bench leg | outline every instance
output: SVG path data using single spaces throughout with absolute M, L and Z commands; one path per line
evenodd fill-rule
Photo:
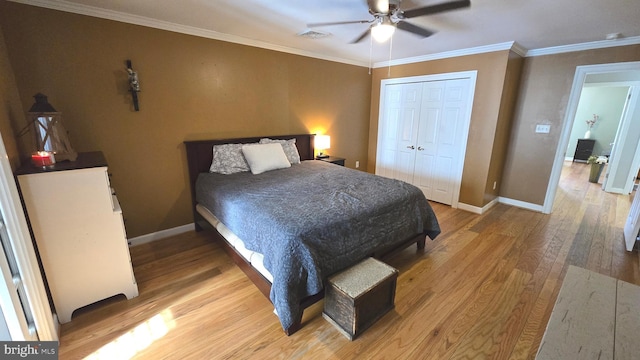
M 427 238 L 422 238 L 422 239 L 416 242 L 418 251 L 419 250 L 423 250 L 425 249 L 426 239 Z

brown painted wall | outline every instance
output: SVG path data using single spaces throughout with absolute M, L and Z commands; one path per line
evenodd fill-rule
M 492 158 L 490 163 L 483 204 L 485 205 L 492 201 L 498 197 L 503 176 L 503 171 L 508 152 L 509 140 L 517 98 L 524 58 L 514 52 L 510 52 L 505 76 L 504 85 L 496 129 L 495 138 L 493 144 Z M 496 185 L 494 190 L 494 181 Z
M 501 196 L 534 204 L 543 205 L 558 144 L 575 72 L 577 66 L 586 65 L 636 61 L 640 61 L 640 45 L 627 46 L 525 58 L 523 68 L 519 99 L 516 110 L 507 159 L 504 170 L 504 179 L 500 192 Z M 547 134 L 535 134 L 535 126 L 540 123 L 551 124 L 551 132 Z
M 465 71 L 477 70 L 478 72 L 465 160 L 459 201 L 469 205 L 480 207 L 485 205 L 485 191 L 487 184 L 490 166 L 494 152 L 494 143 L 508 60 L 510 50 L 495 52 L 395 66 L 391 67 L 391 77 L 388 76 L 388 67 L 373 70 L 372 87 L 368 161 L 367 168 L 370 172 L 375 172 L 376 153 L 381 81 L 385 79 Z
M 20 100 L 18 96 L 18 90 L 16 86 L 15 78 L 7 55 L 7 51 L 3 33 L 0 27 L 0 124 L 0 131 L 11 166 L 14 171 L 20 164 L 20 158 L 15 136 L 20 129 L 18 126 L 25 123 L 25 118 Z
M 132 237 L 186 224 L 192 221 L 183 140 L 286 134 L 291 133 L 322 132 L 332 136 L 330 154 L 347 158 L 347 166 L 354 167 L 356 159 L 366 164 L 371 81 L 366 68 L 288 54 L 112 21 L 2 1 L 0 5 L 0 19 L 24 112 L 30 107 L 35 93 L 42 92 L 62 115 L 72 146 L 78 151 L 103 150 L 109 163 L 114 187 L 122 204 L 128 235 Z M 139 113 L 132 110 L 131 95 L 127 92 L 126 59 L 132 59 L 134 69 L 139 72 L 141 87 Z

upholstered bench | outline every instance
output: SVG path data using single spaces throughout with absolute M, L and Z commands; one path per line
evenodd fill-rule
M 348 338 L 352 340 L 394 307 L 395 290 L 398 271 L 392 267 L 373 258 L 368 258 L 348 269 L 329 278 L 325 291 L 323 317 L 335 326 Z

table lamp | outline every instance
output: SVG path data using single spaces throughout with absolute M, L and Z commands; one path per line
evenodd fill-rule
M 330 136 L 328 135 L 316 135 L 315 138 L 315 148 L 318 149 L 318 153 L 317 157 L 318 159 L 322 158 L 326 158 L 330 156 L 324 152 L 325 150 L 330 148 Z

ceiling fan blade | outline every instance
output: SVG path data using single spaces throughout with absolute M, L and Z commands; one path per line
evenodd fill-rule
M 429 15 L 452 10 L 468 7 L 471 5 L 470 0 L 455 0 L 453 1 L 447 2 L 435 5 L 427 6 L 419 8 L 408 10 L 403 11 L 404 18 L 411 18 L 420 16 Z
M 374 20 L 355 20 L 357 21 L 352 21 L 332 22 L 312 23 L 307 24 L 307 27 L 311 28 L 316 27 L 329 26 L 336 25 L 353 24 L 366 23 L 370 23 Z
M 389 12 L 389 0 L 367 0 L 368 5 L 371 12 L 379 14 L 388 14 Z
M 366 38 L 369 34 L 370 33 L 370 29 L 367 29 L 367 31 L 363 32 L 360 36 L 352 41 L 351 44 L 355 44 L 361 41 Z
M 396 24 L 397 28 L 402 30 L 407 31 L 422 37 L 425 38 L 430 36 L 434 34 L 435 32 L 425 28 L 417 26 L 407 22 L 403 21 L 400 22 Z

